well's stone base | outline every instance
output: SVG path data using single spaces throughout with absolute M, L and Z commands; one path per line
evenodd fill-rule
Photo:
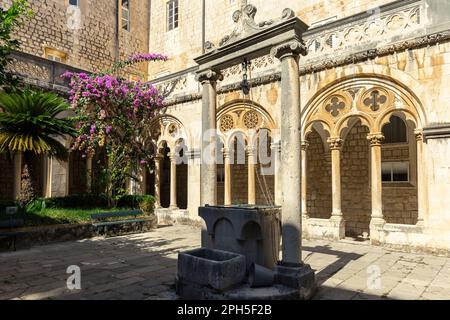
M 312 298 L 316 291 L 316 286 L 315 273 L 313 269 L 307 264 L 303 264 L 295 266 L 279 264 L 276 268 L 275 282 L 282 285 L 287 287 L 292 288 L 298 291 L 300 300 L 308 300 Z
M 176 283 L 176 289 L 177 295 L 183 299 L 190 300 L 297 300 L 302 299 L 301 291 L 281 285 L 275 285 L 270 287 L 256 288 L 251 288 L 247 283 L 237 288 L 225 292 L 221 292 L 208 287 L 202 286 L 192 283 L 181 281 L 177 278 Z

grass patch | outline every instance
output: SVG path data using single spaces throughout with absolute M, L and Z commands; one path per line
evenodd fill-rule
M 25 226 L 40 226 L 44 225 L 67 224 L 76 224 L 92 222 L 91 215 L 101 213 L 133 210 L 134 209 L 122 208 L 115 208 L 107 209 L 103 208 L 87 209 L 63 209 L 45 208 L 47 209 L 28 211 L 29 212 L 23 211 L 13 216 L 13 219 L 23 219 L 25 223 Z M 0 215 L 0 220 L 6 220 L 11 219 L 3 211 Z M 123 218 L 118 218 L 119 220 L 128 219 L 128 217 Z

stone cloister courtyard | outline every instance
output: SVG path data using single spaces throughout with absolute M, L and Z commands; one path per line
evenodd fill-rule
M 200 245 L 200 230 L 195 226 L 175 226 L 161 227 L 152 232 L 112 238 L 100 238 L 47 245 L 21 251 L 0 253 L 0 299 L 40 300 L 45 299 L 62 299 L 101 300 L 105 299 L 134 300 L 177 299 L 174 288 L 178 252 L 195 248 Z M 315 270 L 319 289 L 313 299 L 337 299 L 341 300 L 390 299 L 398 300 L 429 299 L 450 299 L 450 258 L 436 256 L 395 251 L 358 242 L 345 241 L 333 242 L 322 240 L 303 240 L 303 260 Z M 80 266 L 81 274 L 81 290 L 68 290 L 66 283 L 69 276 L 66 272 L 68 266 Z

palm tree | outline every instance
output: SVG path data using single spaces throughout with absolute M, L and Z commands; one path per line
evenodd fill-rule
M 32 187 L 34 194 L 36 194 L 36 176 L 33 169 L 33 158 L 39 155 L 48 155 L 62 161 L 68 160 L 68 151 L 64 145 L 56 139 L 60 137 L 74 136 L 76 132 L 73 126 L 73 122 L 71 118 L 63 117 L 62 113 L 69 109 L 69 105 L 64 99 L 53 93 L 46 93 L 27 90 L 23 92 L 7 94 L 8 93 L 0 93 L 0 153 L 6 153 L 10 155 L 14 153 L 22 152 L 24 157 L 24 168 L 22 173 L 22 177 L 28 176 L 30 180 L 29 183 Z M 21 199 L 21 203 L 29 202 L 35 196 L 31 194 L 30 196 L 24 196 L 25 199 Z M 30 174 L 24 174 L 27 170 Z

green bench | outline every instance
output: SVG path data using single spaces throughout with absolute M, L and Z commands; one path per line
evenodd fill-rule
M 91 215 L 91 219 L 94 221 L 93 226 L 96 228 L 100 227 L 104 227 L 123 224 L 128 223 L 133 223 L 144 222 L 147 220 L 143 218 L 138 218 L 136 217 L 143 214 L 142 210 L 131 210 L 127 211 L 113 212 L 100 213 Z M 124 218 L 124 219 L 120 219 L 112 221 L 103 221 L 110 218 Z M 126 219 L 125 218 L 135 217 L 133 219 Z

